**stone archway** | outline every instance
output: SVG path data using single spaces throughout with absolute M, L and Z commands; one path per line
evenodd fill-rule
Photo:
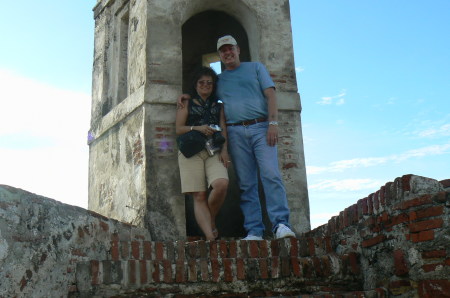
M 229 34 L 236 38 L 241 48 L 241 61 L 251 61 L 250 57 L 249 44 L 247 34 L 243 26 L 233 17 L 221 11 L 209 10 L 195 15 L 186 21 L 182 27 L 182 52 L 183 84 L 183 91 L 187 91 L 192 74 L 196 69 L 202 65 L 202 59 L 203 55 L 217 52 L 216 49 L 216 42 L 219 37 Z

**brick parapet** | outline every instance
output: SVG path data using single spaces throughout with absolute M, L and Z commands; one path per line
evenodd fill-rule
M 387 289 L 391 295 L 407 295 L 423 297 L 432 297 L 425 293 L 433 293 L 434 289 L 441 289 L 442 293 L 450 293 L 450 248 L 449 244 L 450 226 L 450 194 L 446 185 L 446 180 L 440 182 L 427 178 L 411 175 L 406 175 L 388 183 L 372 194 L 354 204 L 329 220 L 327 224 L 311 231 L 305 235 L 312 238 L 327 236 L 331 238 L 332 251 L 344 253 L 355 252 L 360 256 L 360 266 L 364 273 L 364 289 L 372 289 L 381 286 Z
M 444 183 L 418 176 L 406 175 L 386 184 L 378 190 L 345 209 L 325 224 L 296 238 L 258 241 L 229 240 L 209 241 L 184 241 L 162 242 L 152 241 L 145 230 L 109 219 L 79 208 L 68 206 L 10 188 L 0 188 L 0 244 L 3 266 L 0 297 L 10 293 L 33 294 L 37 297 L 44 297 L 44 292 L 67 293 L 71 297 L 132 297 L 136 295 L 194 297 L 200 295 L 235 296 L 366 297 L 388 297 L 397 295 L 403 297 L 450 297 L 450 249 L 449 245 L 450 225 L 450 194 Z M 12 223 L 18 218 L 29 216 L 32 209 L 35 215 L 22 220 L 31 223 L 25 227 L 17 227 Z M 13 258 L 18 251 L 26 257 L 22 259 Z M 5 200 L 5 191 L 12 197 Z

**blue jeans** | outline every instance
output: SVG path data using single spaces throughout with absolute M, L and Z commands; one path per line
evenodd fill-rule
M 241 191 L 240 206 L 244 216 L 244 227 L 248 234 L 258 236 L 262 236 L 264 231 L 264 227 L 260 202 L 258 192 L 258 169 L 260 176 L 266 200 L 267 211 L 274 231 L 280 223 L 284 224 L 289 227 L 289 209 L 287 203 L 286 193 L 278 166 L 277 146 L 268 146 L 266 137 L 268 126 L 268 121 L 246 126 L 231 126 L 227 127 L 228 137 L 228 146 L 236 173 L 239 186 Z

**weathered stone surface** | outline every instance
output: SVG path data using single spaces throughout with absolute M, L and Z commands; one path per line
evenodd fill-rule
M 72 285 L 77 285 L 76 274 L 80 277 L 78 287 L 91 289 L 90 272 L 91 266 L 77 272 L 77 262 L 108 259 L 111 251 L 112 236 L 117 235 L 126 235 L 126 241 L 137 239 L 151 241 L 147 230 L 124 224 L 78 207 L 67 205 L 41 196 L 8 186 L 0 185 L 0 297 L 67 297 Z

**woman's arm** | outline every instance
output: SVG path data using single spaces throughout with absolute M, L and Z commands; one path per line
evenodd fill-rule
M 221 132 L 223 136 L 225 139 L 225 141 L 222 146 L 220 154 L 220 159 L 226 168 L 228 168 L 229 163 L 231 163 L 231 161 L 228 153 L 227 146 L 228 141 L 227 134 L 226 119 L 225 117 L 223 105 L 222 104 L 220 115 L 220 126 L 222 130 Z
M 182 108 L 178 108 L 176 114 L 176 133 L 177 135 L 181 135 L 191 130 L 191 127 L 185 125 L 188 117 L 188 110 L 189 104 L 187 101 L 186 103 Z

